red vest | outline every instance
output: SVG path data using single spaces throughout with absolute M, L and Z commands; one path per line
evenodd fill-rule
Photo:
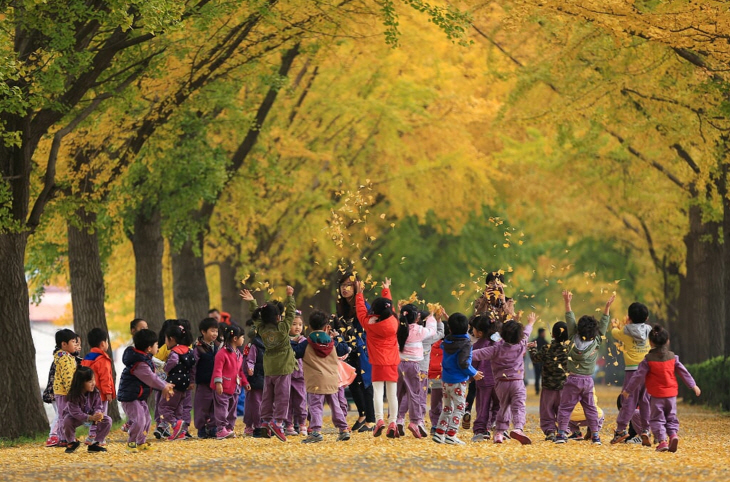
M 675 363 L 676 359 L 673 357 L 665 361 L 651 361 L 647 359 L 649 366 L 649 372 L 646 377 L 645 384 L 647 392 L 653 397 L 662 398 L 676 397 L 678 394 L 678 384 L 675 373 Z

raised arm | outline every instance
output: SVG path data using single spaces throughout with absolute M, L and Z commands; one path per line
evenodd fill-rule
M 472 351 L 472 361 L 478 361 L 491 360 L 494 356 L 496 352 L 498 346 L 497 344 L 490 346 Z
M 567 290 L 563 290 L 562 295 L 564 300 L 566 316 L 566 322 L 568 330 L 568 337 L 571 338 L 575 335 L 577 327 L 576 319 L 571 306 L 572 296 L 573 296 L 571 292 Z
M 286 333 L 288 334 L 290 330 L 295 316 L 296 306 L 295 300 L 293 296 L 294 290 L 292 286 L 287 286 L 286 311 L 284 322 L 284 327 L 279 327 L 280 332 L 285 328 Z
M 617 295 L 613 294 L 606 303 L 604 309 L 603 314 L 599 323 L 599 333 L 604 337 L 607 332 L 608 327 L 610 323 L 610 308 L 614 301 Z
M 382 287 L 381 296 L 385 298 L 390 299 L 392 302 L 392 297 L 390 289 L 391 281 L 391 279 L 386 277 L 384 280 Z
M 356 316 L 363 329 L 366 329 L 367 326 L 368 310 L 366 306 L 364 296 L 362 292 L 362 287 L 361 283 L 356 283 L 355 286 L 356 291 L 355 300 Z

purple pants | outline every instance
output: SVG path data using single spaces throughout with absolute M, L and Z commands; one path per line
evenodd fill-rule
M 291 386 L 291 374 L 286 375 L 264 376 L 264 383 L 263 396 L 261 406 L 261 419 L 265 424 L 273 420 L 279 423 L 286 421 L 289 404 L 289 398 Z
M 122 402 L 122 407 L 127 416 L 129 423 L 128 442 L 133 443 L 142 444 L 146 442 L 146 437 L 151 425 L 151 420 L 148 406 L 146 400 L 138 400 L 130 402 Z
M 523 380 L 498 380 L 495 385 L 495 389 L 499 402 L 499 410 L 497 414 L 496 427 L 496 431 L 504 431 L 509 429 L 510 419 L 510 414 L 514 428 L 521 430 L 524 428 L 526 417 L 526 410 L 525 406 L 526 400 L 526 392 L 525 385 Z
M 287 417 L 287 425 L 297 425 L 301 427 L 306 426 L 307 414 L 307 407 L 306 403 L 307 397 L 305 382 L 303 378 L 293 378 L 292 376 L 291 382 L 289 406 Z
M 340 406 L 341 412 L 346 419 L 347 414 L 349 410 L 349 404 L 346 397 L 345 392 L 345 387 L 340 387 L 337 394 L 338 395 L 338 399 Z
M 199 430 L 206 429 L 209 425 L 212 429 L 215 423 L 214 406 L 214 398 L 215 392 L 209 386 L 198 384 L 195 389 L 194 408 L 195 418 L 194 420 L 195 428 Z
M 320 432 L 322 427 L 323 419 L 323 407 L 325 399 L 329 406 L 332 414 L 333 425 L 340 430 L 340 432 L 348 430 L 348 426 L 346 418 L 342 411 L 338 393 L 330 394 L 317 394 L 307 393 L 307 400 L 309 408 L 310 419 L 309 432 Z
M 246 402 L 244 406 L 244 422 L 247 428 L 255 429 L 256 428 L 261 428 L 262 425 L 261 420 L 261 406 L 263 395 L 263 390 L 251 389 L 246 396 Z
M 590 375 L 584 375 L 570 374 L 567 379 L 561 392 L 561 399 L 558 414 L 558 426 L 560 431 L 567 431 L 571 414 L 578 402 L 581 403 L 586 419 L 587 424 L 593 433 L 597 433 L 599 428 L 598 418 L 598 414 L 594 400 L 593 393 L 594 382 Z
M 397 423 L 402 424 L 407 411 L 409 414 L 410 423 L 419 424 L 423 421 L 424 415 L 424 409 L 421 404 L 421 396 L 422 386 L 419 362 L 413 361 L 401 361 L 398 368 L 399 372 L 399 378 L 397 383 L 398 409 Z
M 630 393 L 628 398 L 623 400 L 622 406 L 617 417 L 617 431 L 622 431 L 626 429 L 630 420 L 634 419 L 635 429 L 640 433 L 648 429 L 649 425 L 650 408 L 649 403 L 649 396 L 646 392 L 644 384 L 642 384 Z M 637 371 L 630 370 L 626 370 L 623 386 L 624 391 Z M 638 404 L 640 416 L 637 420 L 633 417 Z
M 467 382 L 453 384 L 447 383 L 443 383 L 442 393 L 443 393 L 442 399 L 443 409 L 438 421 L 437 432 L 442 434 L 445 433 L 451 436 L 455 435 L 458 430 L 462 418 L 465 412 L 466 400 Z
M 193 407 L 193 392 L 189 389 L 184 392 L 183 402 L 181 406 L 182 410 L 181 417 L 188 428 L 191 423 L 191 414 Z
M 233 431 L 235 426 L 238 394 L 230 394 L 224 393 L 219 396 L 216 392 L 214 395 L 214 412 L 217 431 L 219 431 L 224 428 Z
M 67 404 L 67 399 L 65 395 L 54 395 L 57 409 L 57 414 L 55 426 L 53 432 L 57 434 L 62 441 L 64 436 L 63 421 L 63 413 Z
M 153 390 L 154 398 L 155 402 L 154 415 L 154 419 L 156 424 L 159 425 L 161 421 L 160 412 L 159 413 L 160 402 L 162 398 L 161 393 L 161 392 L 157 390 Z
M 558 417 L 558 412 L 560 407 L 561 395 L 561 391 L 547 389 L 543 386 L 540 396 L 540 406 L 539 410 L 540 416 L 540 428 L 546 434 L 557 431 Z
M 426 413 L 427 413 L 428 395 L 428 386 L 429 382 L 428 377 L 428 373 L 421 371 L 420 376 L 421 385 L 419 393 L 419 402 L 422 412 L 424 415 L 422 418 L 422 424 Z
M 442 388 L 434 388 L 432 387 L 431 391 L 430 406 L 429 415 L 432 427 L 436 427 L 442 410 L 442 403 L 443 393 Z
M 97 422 L 89 427 L 95 429 L 95 441 L 99 442 L 103 442 L 111 430 L 112 418 L 105 414 L 101 421 Z M 69 416 L 64 418 L 63 425 L 64 439 L 69 442 L 76 441 L 76 428 L 84 424 L 84 422 L 79 421 Z
M 97 432 L 97 426 L 99 422 L 96 424 L 92 424 L 90 428 L 89 429 L 89 436 L 90 438 L 94 438 L 96 441 Z M 102 404 L 102 413 L 105 415 L 109 414 L 108 413 L 108 406 L 109 402 L 107 401 L 103 401 Z M 97 440 L 98 441 L 104 441 L 103 437 L 101 440 Z M 111 430 L 111 425 L 110 428 Z
M 662 441 L 667 440 L 667 436 L 677 435 L 679 428 L 679 422 L 677 416 L 676 397 L 669 397 L 665 398 L 651 397 L 650 408 L 650 425 L 652 433 L 658 441 Z
M 175 390 L 169 400 L 165 398 L 160 398 L 157 405 L 159 416 L 159 421 L 158 423 L 164 426 L 171 425 L 175 425 L 178 419 L 183 419 L 182 415 L 183 411 L 183 404 L 186 393 Z
M 496 391 L 495 386 L 480 386 L 477 382 L 476 389 L 476 396 L 475 400 L 476 406 L 476 417 L 473 426 L 473 430 L 474 434 L 485 434 L 496 421 L 496 417 L 500 406 Z

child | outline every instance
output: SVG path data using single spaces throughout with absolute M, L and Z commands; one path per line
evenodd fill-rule
M 405 414 L 408 410 L 410 421 L 408 429 L 416 439 L 426 435 L 421 433 L 419 426 L 423 423 L 424 413 L 424 408 L 421 404 L 422 385 L 420 364 L 423 360 L 423 340 L 433 338 L 436 334 L 436 321 L 433 316 L 429 316 L 424 327 L 419 324 L 420 315 L 416 306 L 412 304 L 407 304 L 400 308 L 400 314 L 397 338 L 400 353 L 399 376 L 397 384 L 399 409 L 397 423 L 399 435 L 404 435 L 403 427 Z
M 292 373 L 289 406 L 286 429 L 286 435 L 306 435 L 307 405 L 306 401 L 307 395 L 301 359 L 297 360 L 298 368 Z M 293 346 L 307 339 L 301 335 L 303 327 L 302 311 L 296 310 L 291 329 L 289 333 L 290 337 L 290 342 Z
M 432 438 L 434 442 L 458 445 L 465 444 L 456 436 L 465 408 L 465 395 L 469 379 L 482 380 L 483 374 L 474 369 L 471 363 L 472 359 L 472 346 L 467 332 L 469 324 L 466 316 L 460 313 L 454 313 L 448 319 L 450 335 L 443 340 L 442 389 L 443 393 L 442 402 L 443 406 L 436 431 Z
M 646 324 L 649 315 L 648 308 L 643 304 L 636 302 L 630 305 L 628 309 L 628 321 L 622 331 L 616 322 L 612 323 L 611 333 L 614 339 L 622 343 L 621 350 L 625 364 L 625 373 L 623 385 L 623 391 L 628 386 L 639 365 L 651 348 L 647 339 L 652 328 Z M 644 386 L 640 385 L 635 393 L 630 393 L 629 397 L 622 406 L 617 417 L 617 426 L 611 444 L 621 443 L 630 437 L 627 426 L 633 415 L 638 404 L 640 415 L 638 428 L 644 446 L 652 446 L 649 437 L 649 400 Z
M 581 404 L 577 404 L 570 417 L 569 427 L 570 433 L 567 440 L 579 441 L 591 439 L 592 435 L 590 428 L 588 428 L 584 438 L 580 427 L 589 426 Z M 598 418 L 598 425 L 599 433 L 602 428 L 604 421 L 604 413 L 602 409 L 599 405 L 599 401 L 596 394 L 594 386 L 593 393 L 593 398 Z M 638 436 L 638 443 L 641 443 L 641 438 Z M 621 399 L 623 398 L 620 394 L 617 398 Z
M 157 352 L 152 358 L 156 373 L 159 378 L 164 381 L 166 380 L 166 374 L 164 370 L 164 366 L 170 354 L 170 351 L 166 343 L 165 333 L 169 327 L 178 324 L 178 320 L 174 319 L 166 319 L 163 323 L 158 336 L 158 348 Z M 160 414 L 160 405 L 161 393 L 155 390 L 154 396 L 155 400 L 154 413 L 154 418 L 156 426 L 153 435 L 158 439 L 167 438 L 170 436 L 169 425 L 162 422 Z
M 510 414 L 514 428 L 508 435 L 524 445 L 531 444 L 531 440 L 524 434 L 523 430 L 526 418 L 526 393 L 524 379 L 524 360 L 527 342 L 537 317 L 536 313 L 531 313 L 528 317 L 528 324 L 523 327 L 518 321 L 512 320 L 506 322 L 503 326 L 501 332 L 501 340 L 492 346 L 476 350 L 472 354 L 473 360 L 491 360 L 492 373 L 496 382 L 495 388 L 499 401 L 500 408 L 497 414 L 497 422 L 493 442 L 497 444 L 502 443 L 504 439 L 503 433 L 509 429 Z
M 101 395 L 95 384 L 94 372 L 90 367 L 82 366 L 75 371 L 66 399 L 66 403 L 63 415 L 63 423 L 64 437 L 68 442 L 65 453 L 72 453 L 78 448 L 80 444 L 75 435 L 77 427 L 88 423 L 95 427 L 95 439 L 88 447 L 88 452 L 104 452 L 108 450 L 103 447 L 105 438 L 111 429 L 112 422 L 111 417 L 105 415 Z
M 334 339 L 329 335 L 329 317 L 322 311 L 314 310 L 309 318 L 309 326 L 312 331 L 307 339 L 308 345 L 305 350 L 302 362 L 310 416 L 309 436 L 302 443 L 314 443 L 321 442 L 323 438 L 320 432 L 322 425 L 324 401 L 328 403 L 332 416 L 333 423 L 339 431 L 338 441 L 346 441 L 350 439 L 350 430 L 347 423 L 346 416 L 342 411 L 338 398 L 339 386 L 339 363 L 338 356 L 346 356 L 349 351 L 346 343 L 338 343 L 336 351 Z
M 542 365 L 542 390 L 540 394 L 540 427 L 546 436 L 545 441 L 555 441 L 557 430 L 557 422 L 561 391 L 567 377 L 565 370 L 568 360 L 566 343 L 568 339 L 567 323 L 561 321 L 555 323 L 552 328 L 552 342 L 548 345 L 544 345 L 538 349 L 536 341 L 529 345 L 530 357 L 534 364 L 538 363 Z
M 255 438 L 268 438 L 269 434 L 268 429 L 262 428 L 261 419 L 261 403 L 263 396 L 264 379 L 263 360 L 265 349 L 263 342 L 253 326 L 253 320 L 249 320 L 246 325 L 249 326 L 250 333 L 249 337 L 251 341 L 247 347 L 246 358 L 246 364 L 248 380 L 251 386 L 251 390 L 247 395 L 247 401 L 244 408 L 244 422 L 246 426 L 244 433 L 246 435 L 251 435 Z
M 108 337 L 108 333 L 100 328 L 94 328 L 88 334 L 88 339 L 91 350 L 84 358 L 80 365 L 93 369 L 96 387 L 101 395 L 102 413 L 107 416 L 109 403 L 113 401 L 116 397 L 112 367 L 112 361 L 107 352 L 109 348 Z M 89 430 L 89 435 L 85 441 L 85 445 L 93 445 L 96 441 L 105 446 L 103 439 L 99 440 L 96 437 L 97 425 L 92 425 Z
M 442 375 L 443 347 L 442 349 L 443 338 L 449 335 L 448 323 L 442 323 L 443 327 L 443 337 L 433 344 L 431 348 L 428 370 L 428 378 L 431 390 L 429 417 L 431 424 L 430 435 L 433 436 L 436 432 L 438 422 L 442 409 L 442 398 L 443 394 L 442 387 Z
M 56 339 L 60 348 L 54 355 L 55 372 L 53 386 L 53 390 L 57 408 L 56 429 L 56 433 L 62 437 L 57 446 L 65 447 L 67 442 L 63 437 L 63 423 L 62 416 L 66 407 L 66 397 L 71 386 L 74 374 L 77 368 L 77 362 L 74 354 L 80 350 L 80 345 L 78 335 L 69 329 L 64 329 L 57 332 Z
M 199 330 L 201 334 L 196 343 L 193 352 L 195 364 L 191 370 L 190 377 L 195 384 L 194 411 L 195 415 L 194 424 L 198 431 L 198 438 L 214 438 L 216 434 L 214 415 L 214 390 L 210 388 L 215 358 L 220 347 L 217 342 L 218 334 L 218 322 L 213 318 L 204 318 L 199 325 Z
M 649 335 L 651 349 L 644 359 L 639 365 L 631 381 L 626 387 L 622 393 L 625 399 L 629 398 L 632 392 L 645 383 L 646 389 L 650 396 L 651 413 L 650 418 L 651 430 L 655 438 L 659 443 L 655 451 L 661 452 L 668 451 L 676 453 L 679 441 L 678 437 L 679 423 L 676 413 L 676 398 L 678 394 L 677 374 L 681 379 L 699 398 L 701 391 L 691 375 L 673 352 L 668 350 L 669 334 L 661 325 L 655 324 Z
M 164 392 L 166 397 L 172 397 L 174 389 L 173 385 L 162 381 L 156 374 L 152 358 L 157 351 L 157 335 L 152 331 L 145 328 L 136 332 L 133 338 L 134 342 L 134 348 L 125 350 L 123 360 L 125 367 L 120 378 L 118 393 L 118 400 L 122 403 L 122 407 L 129 420 L 127 451 L 135 453 L 139 450 L 153 450 L 152 446 L 145 440 L 151 424 L 151 420 L 147 402 L 151 388 Z
M 50 424 L 49 436 L 44 447 L 53 447 L 60 446 L 59 429 L 60 422 L 57 404 L 54 394 L 54 389 L 56 365 L 56 355 L 61 349 L 61 340 L 66 338 L 66 332 L 71 330 L 64 329 L 56 332 L 55 337 L 55 346 L 53 352 L 53 360 L 50 366 L 47 385 L 42 397 L 44 402 L 52 405 L 54 412 L 54 417 Z
M 189 346 L 192 342 L 192 335 L 181 325 L 171 324 L 167 329 L 165 335 L 165 343 L 169 351 L 168 357 L 163 369 L 166 375 L 166 380 L 174 385 L 174 393 L 168 400 L 159 400 L 159 411 L 163 430 L 170 433 L 167 440 L 174 440 L 184 438 L 188 423 L 185 419 L 191 418 L 189 408 L 186 415 L 185 399 L 188 395 L 191 383 L 191 371 L 195 363 L 195 357 Z
M 439 308 L 436 313 L 422 312 L 420 318 L 425 325 L 425 321 L 430 317 L 434 317 L 436 321 L 436 334 L 431 337 L 425 338 L 422 342 L 424 357 L 419 363 L 421 385 L 419 402 L 425 419 L 425 415 L 427 411 L 429 380 L 429 375 L 433 346 L 444 337 L 444 323 L 441 321 L 443 316 L 447 318 L 443 309 Z M 421 422 L 418 426 L 421 437 L 427 437 L 428 433 L 425 428 L 425 423 L 422 418 Z M 438 365 L 438 375 L 440 380 L 440 359 Z M 435 418 L 437 419 L 440 414 L 440 408 L 438 414 Z M 433 418 L 430 413 L 429 411 L 429 418 Z
M 477 414 L 474 423 L 472 442 L 488 441 L 491 437 L 490 429 L 496 421 L 496 417 L 499 406 L 498 398 L 495 389 L 495 382 L 492 370 L 492 360 L 476 360 L 472 357 L 472 364 L 476 370 L 481 372 L 485 376 L 475 384 Z M 472 346 L 473 351 L 494 345 L 499 339 L 499 330 L 503 324 L 496 322 L 486 314 L 478 314 L 472 319 L 471 324 L 474 335 L 477 339 Z
M 400 358 L 397 336 L 398 320 L 394 317 L 392 298 L 390 292 L 390 278 L 385 278 L 382 289 L 381 296 L 373 301 L 370 311 L 367 309 L 362 291 L 363 286 L 361 282 L 356 283 L 356 311 L 358 319 L 367 335 L 366 342 L 372 368 L 371 374 L 374 393 L 374 407 L 376 422 L 373 432 L 374 437 L 378 437 L 382 434 L 385 424 L 383 417 L 383 396 L 385 391 L 388 400 L 389 412 L 389 423 L 386 436 L 390 438 L 398 437 L 396 422 L 398 411 L 397 391 L 398 369 Z
M 585 413 L 593 444 L 600 445 L 599 424 L 598 415 L 593 396 L 593 389 L 594 385 L 592 377 L 599 353 L 599 348 L 605 335 L 610 319 L 610 307 L 615 299 L 615 295 L 611 296 L 605 306 L 600 322 L 593 317 L 588 315 L 582 316 L 577 324 L 571 307 L 572 293 L 565 289 L 563 296 L 565 304 L 569 349 L 566 370 L 568 376 L 561 393 L 561 400 L 558 415 L 558 433 L 555 439 L 555 443 L 562 444 L 568 441 L 567 432 L 571 414 L 576 404 L 580 402 Z
M 243 355 L 239 349 L 244 344 L 244 331 L 239 325 L 228 325 L 221 323 L 218 328 L 224 334 L 224 347 L 218 351 L 215 357 L 213 373 L 210 387 L 215 389 L 214 404 L 214 410 L 217 429 L 216 436 L 218 440 L 235 437 L 234 428 L 235 427 L 237 402 L 241 386 L 250 391 L 250 386 L 243 370 Z

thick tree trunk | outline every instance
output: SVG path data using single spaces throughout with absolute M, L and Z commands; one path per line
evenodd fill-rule
M 174 303 L 177 319 L 188 319 L 194 327 L 198 322 L 206 316 L 209 308 L 209 294 L 205 272 L 203 256 L 203 236 L 201 232 L 195 240 L 199 254 L 195 254 L 193 241 L 186 241 L 178 253 L 172 252 L 173 287 Z
M 722 175 L 720 180 L 719 191 L 723 197 L 723 246 L 722 244 L 724 265 L 725 268 L 723 281 L 725 290 L 730 289 L 730 198 L 728 195 L 728 184 L 730 181 L 730 165 L 727 164 L 730 160 L 724 158 L 721 159 L 722 167 Z M 726 300 L 724 307 L 724 348 L 723 355 L 727 357 L 730 356 L 730 300 Z M 727 139 L 724 145 L 727 146 Z
M 232 258 L 228 258 L 220 262 L 220 280 L 222 303 L 222 310 L 228 312 L 236 323 L 243 325 L 247 318 L 244 318 L 247 312 L 244 308 L 246 304 L 239 295 L 240 287 L 237 277 L 236 268 Z
M 12 341 L 12 349 L 0 349 L 0 438 L 14 439 L 23 436 L 31 436 L 48 431 L 49 427 L 41 397 L 41 391 L 35 361 L 35 349 L 30 327 L 28 290 L 25 276 L 24 261 L 27 242 L 27 233 L 15 234 L 1 233 L 0 238 L 0 259 L 3 265 L 3 272 L 0 278 L 0 328 L 4 339 Z M 50 351 L 53 347 L 41 347 Z
M 162 235 L 161 216 L 157 208 L 149 215 L 138 213 L 134 223 L 134 232 L 129 236 L 133 246 L 135 261 L 135 317 L 144 319 L 148 324 L 149 328 L 156 332 L 160 330 L 165 319 L 163 272 L 164 239 Z
M 82 344 L 82 353 L 88 353 L 90 349 L 87 335 L 92 328 L 100 328 L 108 333 L 108 329 L 105 312 L 105 290 L 101 258 L 99 248 L 99 239 L 96 231 L 90 229 L 96 221 L 96 214 L 86 212 L 84 208 L 79 208 L 76 213 L 80 227 L 76 225 L 71 221 L 67 222 L 68 234 L 68 250 L 70 279 L 74 325 L 74 330 L 81 336 Z M 113 403 L 109 405 L 109 415 L 115 420 L 119 420 L 120 416 L 117 404 Z M 112 363 L 113 378 L 116 382 L 116 374 Z M 110 347 L 108 354 L 113 360 L 113 354 Z

